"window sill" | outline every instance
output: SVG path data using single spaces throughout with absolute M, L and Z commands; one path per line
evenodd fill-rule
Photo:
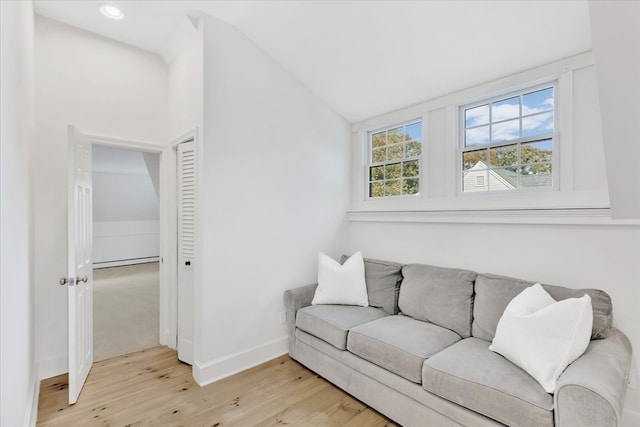
M 386 222 L 409 223 L 455 223 L 478 224 L 543 224 L 566 225 L 640 225 L 640 220 L 612 220 L 610 208 L 571 208 L 569 209 L 517 209 L 495 210 L 451 210 L 429 211 L 374 211 L 356 210 L 348 211 L 347 218 L 349 222 Z

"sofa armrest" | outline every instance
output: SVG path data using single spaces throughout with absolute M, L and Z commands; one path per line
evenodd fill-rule
M 288 290 L 285 291 L 283 297 L 286 310 L 287 323 L 289 334 L 289 354 L 295 359 L 294 343 L 295 341 L 295 328 L 296 314 L 299 309 L 311 305 L 317 285 L 317 283 Z
M 604 339 L 591 341 L 585 353 L 570 365 L 559 378 L 556 389 L 554 400 L 555 423 L 556 427 L 571 426 L 618 426 L 621 422 L 623 405 L 628 382 L 631 360 L 631 345 L 627 337 L 620 331 L 614 328 L 608 338 Z

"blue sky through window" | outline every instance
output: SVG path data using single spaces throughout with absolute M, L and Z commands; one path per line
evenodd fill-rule
M 465 146 L 485 145 L 498 142 L 553 133 L 554 129 L 554 88 L 550 87 L 521 95 L 499 100 L 471 108 L 465 110 Z
M 413 140 L 420 140 L 422 137 L 422 125 L 421 121 L 416 123 L 412 124 L 406 126 L 406 134 Z

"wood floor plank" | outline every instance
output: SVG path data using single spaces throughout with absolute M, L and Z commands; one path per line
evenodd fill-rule
M 93 368 L 79 399 L 84 405 L 89 404 L 93 400 L 104 402 L 105 396 L 118 396 L 120 390 L 129 388 L 141 383 L 146 379 L 163 374 L 164 369 L 173 368 L 182 364 L 176 364 L 175 352 L 168 349 L 162 352 L 142 352 L 131 355 L 135 357 L 122 356 L 109 360 L 110 364 L 96 363 Z M 66 374 L 43 381 L 41 389 L 45 396 L 50 397 L 46 391 L 67 388 L 67 378 Z M 40 408 L 46 408 L 66 403 L 68 399 L 66 393 L 50 394 L 53 399 L 46 398 L 40 401 Z M 190 366 L 182 365 L 184 370 L 190 370 Z M 99 387 L 94 387 L 93 384 L 99 384 Z
M 175 351 L 161 346 L 148 350 L 99 362 L 94 365 L 76 405 L 68 405 L 68 384 L 66 374 L 42 381 L 40 394 L 38 426 L 54 427 L 61 426 L 181 426 L 187 427 L 266 426 L 288 425 L 293 426 L 396 426 L 392 422 L 285 355 L 204 387 L 199 387 L 193 380 L 191 367 L 180 362 Z
M 336 396 L 335 387 L 328 385 L 324 389 L 312 396 L 286 408 L 275 415 L 257 424 L 261 426 L 292 425 L 292 426 L 301 425 L 306 422 L 313 425 L 334 426 L 341 426 L 366 408 L 366 406 L 352 397 L 347 395 L 341 396 Z

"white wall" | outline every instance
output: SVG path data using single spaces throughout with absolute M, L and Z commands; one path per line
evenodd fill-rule
M 0 137 L 0 233 L 1 237 L 0 264 L 0 426 L 20 426 L 29 424 L 37 410 L 36 367 L 34 360 L 34 315 L 32 262 L 33 248 L 33 233 L 31 160 L 34 137 L 33 127 L 35 116 L 33 93 L 33 7 L 31 1 L 15 2 L 1 1 L 0 6 Z
M 190 33 L 182 50 L 170 64 L 169 69 L 169 76 L 168 93 L 169 97 L 168 128 L 168 140 L 172 141 L 197 127 L 202 132 L 204 97 L 204 86 L 203 32 L 202 27 L 196 28 L 189 18 L 183 17 Z
M 142 175 L 113 172 L 93 172 L 94 200 L 94 221 L 98 222 L 111 221 L 139 221 L 158 220 L 159 216 L 158 207 L 158 199 L 148 174 Z
M 196 291 L 196 352 L 195 377 L 202 384 L 286 352 L 286 329 L 279 321 L 283 290 L 315 281 L 317 277 L 317 251 L 324 251 L 336 257 L 348 247 L 344 217 L 348 204 L 349 124 L 233 27 L 205 15 L 204 20 L 204 104 L 203 181 L 200 187 L 203 201 L 202 258 L 202 279 Z
M 143 152 L 142 155 L 147 168 L 147 172 L 152 183 L 155 194 L 158 200 L 160 196 L 160 162 L 161 156 L 157 153 L 153 153 Z
M 110 221 L 94 222 L 93 226 L 94 238 L 93 246 L 94 268 L 119 266 L 158 261 L 160 252 L 159 221 L 152 220 L 150 221 Z
M 166 143 L 167 104 L 167 68 L 164 62 L 156 55 L 37 16 L 35 26 L 36 103 L 37 107 L 35 171 L 35 248 L 36 326 L 36 358 L 43 378 L 67 371 L 67 289 L 57 284 L 58 279 L 66 275 L 67 242 L 66 169 L 67 124 L 76 125 L 82 132 L 116 138 L 162 144 Z
M 627 334 L 634 348 L 632 367 L 636 376 L 640 365 L 640 312 L 636 309 L 640 295 L 640 223 L 636 221 L 618 221 L 612 218 L 609 208 L 606 164 L 594 63 L 589 53 L 532 70 L 354 125 L 352 143 L 352 210 L 349 214 L 350 253 L 361 250 L 366 257 L 386 259 L 406 263 L 414 262 L 493 273 L 575 288 L 600 288 L 611 294 L 614 308 L 614 324 Z M 556 191 L 470 195 L 456 193 L 456 108 L 470 99 L 554 75 L 560 75 L 560 95 L 557 113 L 561 117 L 560 140 L 560 188 Z M 376 200 L 367 201 L 365 197 L 363 145 L 367 130 L 385 123 L 401 121 L 423 115 L 426 132 L 425 145 L 424 195 L 414 199 Z M 629 390 L 625 408 L 626 426 L 640 423 L 640 396 L 637 390 Z M 626 139 L 623 146 L 638 144 L 631 139 Z M 541 209 L 564 208 L 557 211 L 535 211 Z
M 147 166 L 152 165 L 152 170 L 158 174 L 160 156 L 156 154 L 116 148 L 95 146 L 93 151 L 93 267 L 124 265 L 157 260 L 159 256 L 159 200 Z
M 631 218 L 640 219 L 640 180 L 637 172 L 640 155 L 640 101 L 640 40 L 640 1 L 589 1 L 593 50 L 595 54 L 599 97 L 602 107 L 601 114 L 606 153 L 607 171 L 613 216 L 617 218 Z

